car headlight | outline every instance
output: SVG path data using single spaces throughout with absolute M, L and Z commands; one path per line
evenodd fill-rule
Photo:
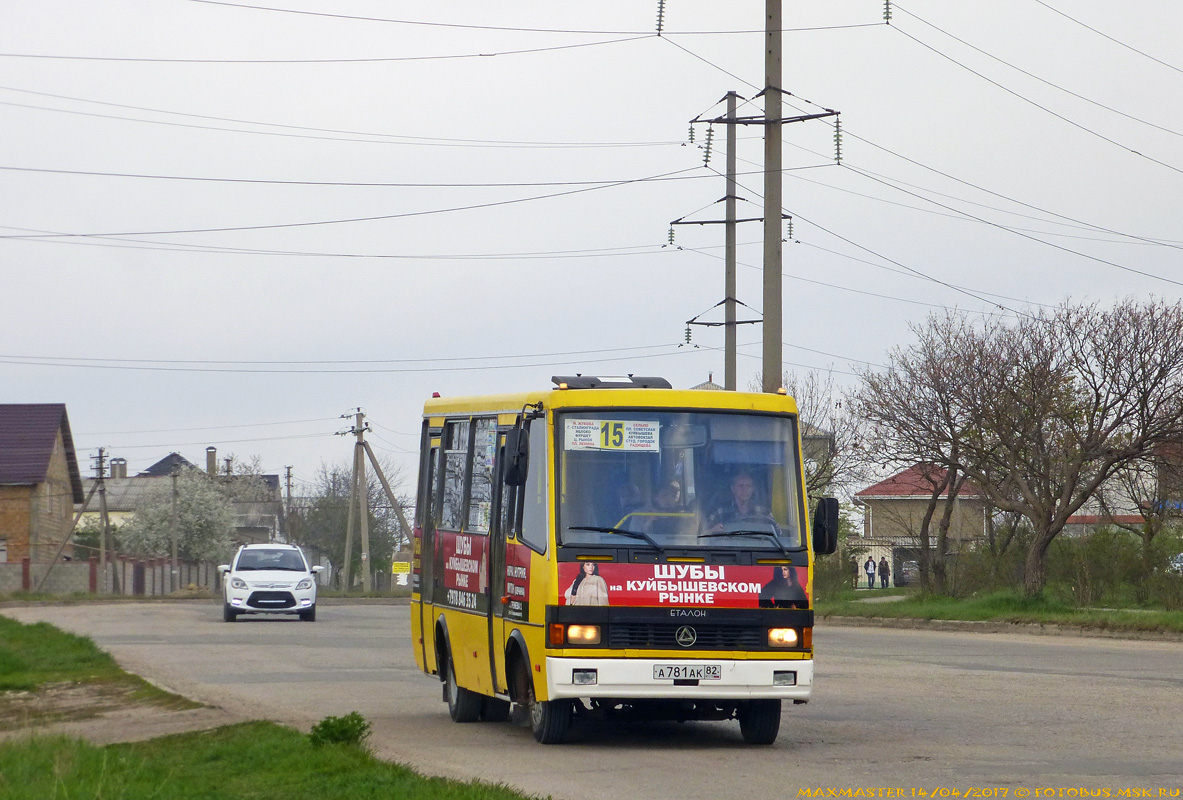
M 313 580 L 310 578 L 304 578 L 296 584 L 295 589 L 298 590 L 307 590 L 312 588 L 313 584 Z
M 236 589 L 247 589 L 248 587 L 245 581 L 237 577 L 233 577 L 230 581 L 230 587 Z

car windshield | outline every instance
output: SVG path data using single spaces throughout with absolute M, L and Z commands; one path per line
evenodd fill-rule
M 299 552 L 283 549 L 253 549 L 241 551 L 236 566 L 236 570 L 263 570 L 308 571 Z
M 800 529 L 801 495 L 798 483 L 795 420 L 788 415 L 612 409 L 563 413 L 557 422 L 557 476 L 559 488 L 559 539 L 561 544 L 625 546 L 662 549 L 673 547 L 788 549 L 802 547 Z

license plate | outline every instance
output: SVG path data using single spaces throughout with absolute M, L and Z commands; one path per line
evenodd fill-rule
M 706 665 L 653 665 L 653 679 L 658 680 L 721 680 L 721 666 L 716 664 L 708 664 Z

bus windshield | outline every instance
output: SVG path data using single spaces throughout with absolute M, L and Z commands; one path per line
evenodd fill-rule
M 560 413 L 557 423 L 557 459 L 559 544 L 564 545 L 600 545 L 650 548 L 691 547 L 789 550 L 802 547 L 800 520 L 802 499 L 797 473 L 795 419 L 789 416 L 718 412 L 611 409 Z

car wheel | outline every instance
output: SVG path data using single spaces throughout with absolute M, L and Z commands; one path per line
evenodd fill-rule
M 298 612 L 299 619 L 302 621 L 313 622 L 316 620 L 316 606 L 314 605 Z
M 740 710 L 739 719 L 742 736 L 747 744 L 762 745 L 772 744 L 776 740 L 779 730 L 782 713 L 781 700 L 753 700 L 748 702 L 745 707 Z
M 562 742 L 569 726 L 572 712 L 571 702 L 567 700 L 540 701 L 536 699 L 532 680 L 527 679 L 527 691 L 526 702 L 529 712 L 531 727 L 534 737 L 540 744 L 556 744 Z
M 237 618 L 238 614 L 229 603 L 224 603 L 223 614 L 223 618 L 224 622 L 235 622 Z
M 447 661 L 445 679 L 445 692 L 450 716 L 453 721 L 462 723 L 478 721 L 482 710 L 482 695 L 460 687 L 457 682 L 450 652 Z

